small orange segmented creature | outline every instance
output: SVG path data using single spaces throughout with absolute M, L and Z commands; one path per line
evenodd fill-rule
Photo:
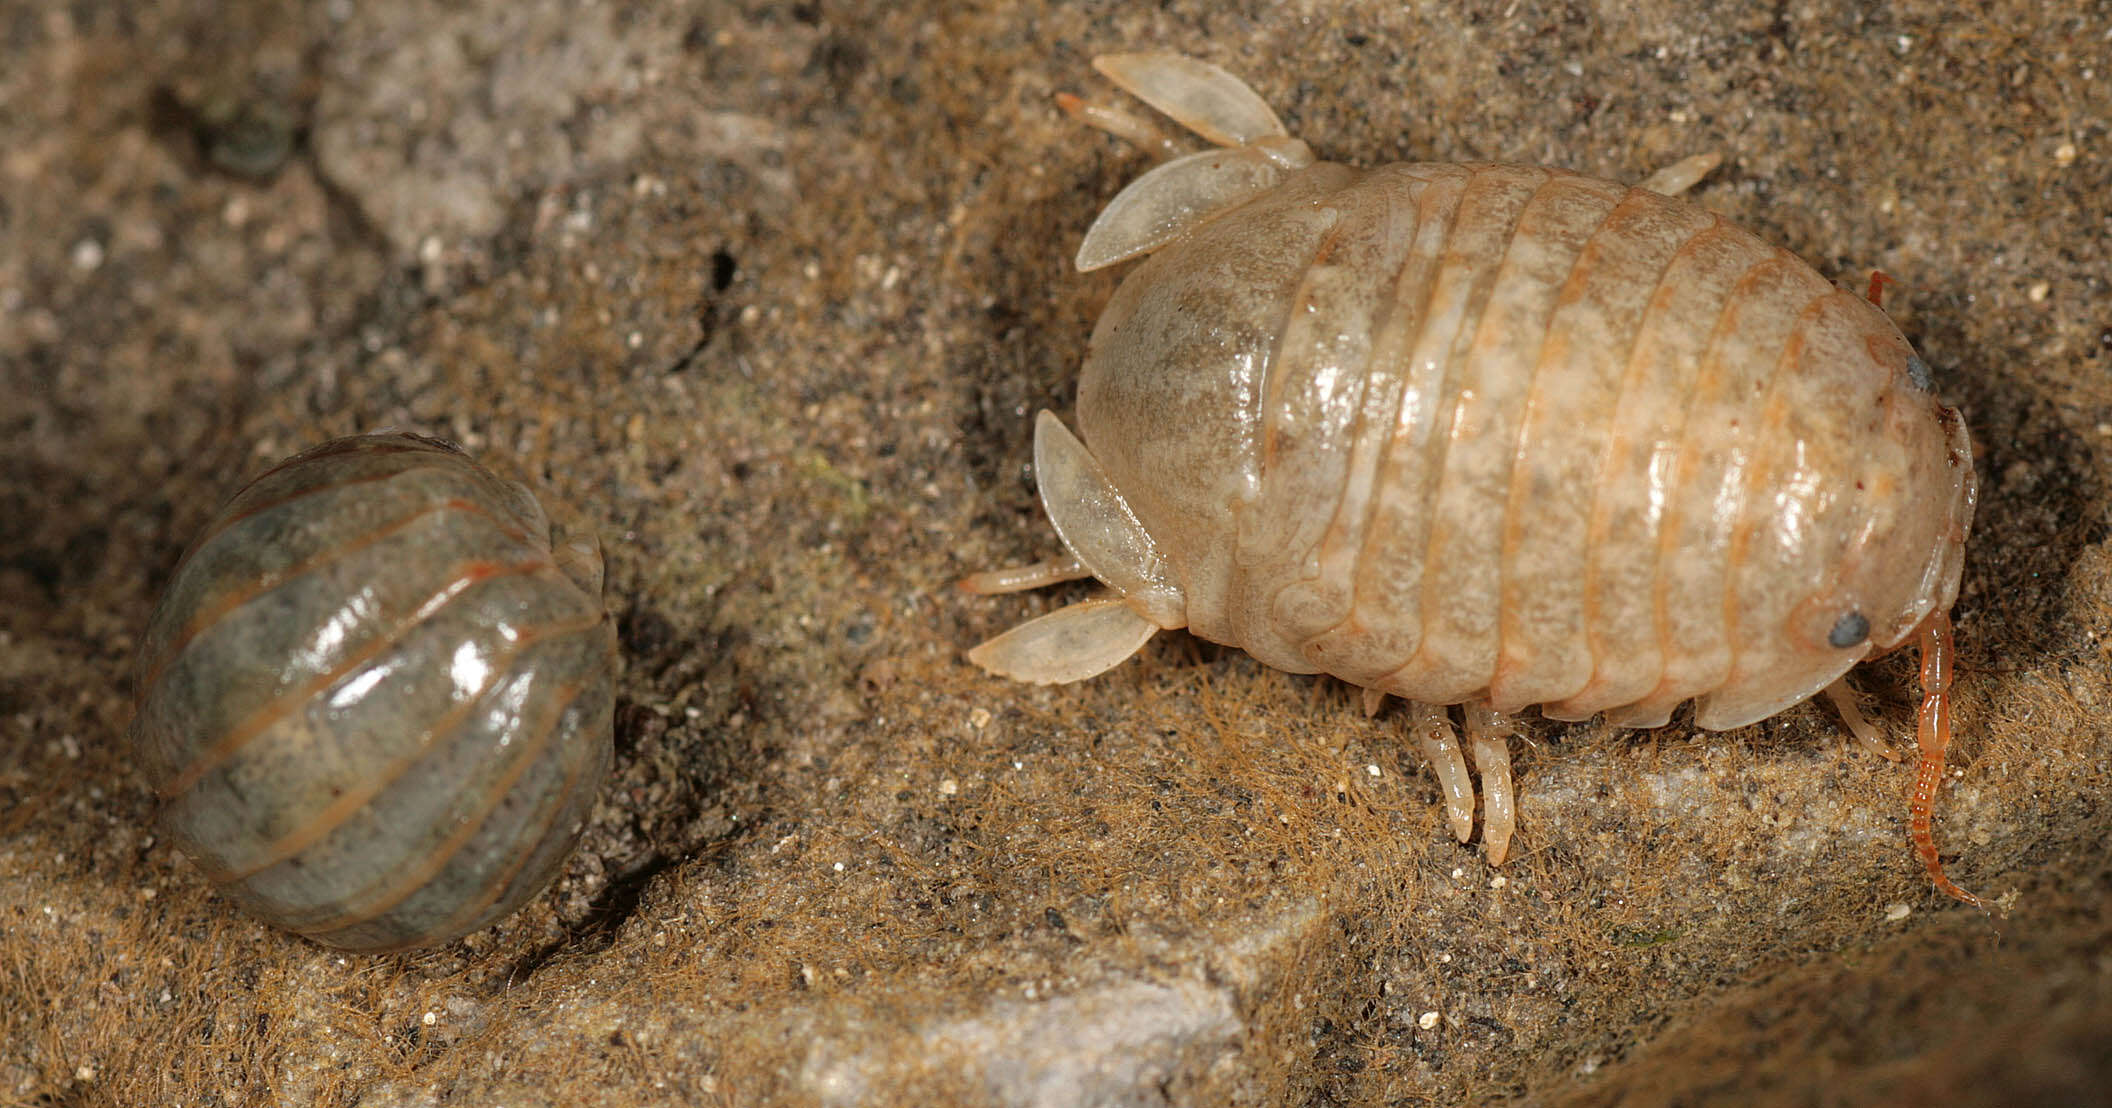
M 1640 728 L 1661 726 L 1689 698 L 1703 729 L 1741 728 L 1826 690 L 1864 743 L 1893 757 L 1853 708 L 1842 675 L 1859 661 L 1919 637 L 1923 694 L 1910 837 L 1938 889 L 1984 908 L 1945 876 L 1929 825 L 1949 740 L 1950 626 L 1977 489 L 1962 418 L 1935 395 L 1930 370 L 1873 300 L 1832 285 L 1792 254 L 1676 198 L 1716 162 L 1690 158 L 1636 188 L 1550 168 L 1404 163 L 1366 170 L 1316 160 L 1251 89 L 1218 67 L 1174 53 L 1104 55 L 1093 64 L 1119 86 L 1216 145 L 1160 164 L 1119 193 L 1086 234 L 1076 264 L 1086 271 L 1149 255 L 1119 286 L 1095 328 L 1078 387 L 1078 438 L 1046 410 L 1037 417 L 1033 459 L 1042 502 L 1069 556 L 967 578 L 971 592 L 1006 593 L 1091 575 L 1114 590 L 1035 619 L 974 648 L 969 658 L 993 673 L 1040 684 L 1083 680 L 1127 659 L 1160 629 L 1185 628 L 1289 672 L 1331 674 L 1363 689 L 1369 711 L 1391 694 L 1411 702 L 1410 727 L 1440 777 L 1453 830 L 1463 842 L 1474 827 L 1469 752 L 1481 777 L 1486 855 L 1500 865 L 1516 824 L 1507 743 L 1519 711 Z M 1155 126 L 1125 111 L 1062 98 L 1073 116 L 1144 146 L 1174 150 Z M 1463 704 L 1464 752 L 1446 706 Z

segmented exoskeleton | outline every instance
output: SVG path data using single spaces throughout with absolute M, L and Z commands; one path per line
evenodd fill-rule
M 496 921 L 542 889 L 563 863 L 597 794 L 611 757 L 616 633 L 602 603 L 599 544 L 554 524 L 528 489 L 496 477 L 445 442 L 388 433 L 333 440 L 285 461 L 252 481 L 225 506 L 176 571 L 141 643 L 135 737 L 171 837 L 224 893 L 269 922 L 335 947 L 379 951 L 440 943 Z
M 1920 636 L 1925 694 L 1912 836 L 1938 886 L 1977 905 L 1943 875 L 1928 827 L 1948 736 L 1949 628 L 1976 491 L 1967 429 L 1935 395 L 1929 369 L 1873 301 L 1827 282 L 1792 254 L 1672 196 L 1714 164 L 1694 158 L 1636 188 L 1550 168 L 1404 163 L 1366 170 L 1316 160 L 1248 87 L 1215 66 L 1172 54 L 1132 54 L 1095 60 L 1114 82 L 1218 145 L 1157 166 L 1114 198 L 1085 237 L 1077 265 L 1090 270 L 1150 254 L 1122 283 L 1097 324 L 1078 388 L 1078 438 L 1047 411 L 1036 420 L 1035 467 L 1043 501 L 1070 558 L 969 578 L 970 589 L 1000 593 L 1090 574 L 1115 590 L 1027 623 L 976 648 L 970 658 L 996 673 L 1042 683 L 1081 680 L 1126 659 L 1158 630 L 1184 627 L 1290 672 L 1326 672 L 1364 689 L 1373 709 L 1389 693 L 1411 701 L 1412 727 L 1443 780 L 1455 832 L 1471 833 L 1474 791 L 1445 705 L 1459 704 L 1483 785 L 1486 853 L 1500 864 L 1514 825 L 1506 741 L 1516 712 L 1654 728 L 1690 698 L 1701 728 L 1739 728 L 1831 688 L 1857 661 Z M 1148 122 L 1069 99 L 1072 114 L 1141 143 L 1166 145 Z

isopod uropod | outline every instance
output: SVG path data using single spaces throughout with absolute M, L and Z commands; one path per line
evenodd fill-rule
M 1964 422 L 1934 395 L 1930 370 L 1876 305 L 1716 215 L 1671 197 L 1707 170 L 1693 158 L 1638 188 L 1548 168 L 1402 163 L 1366 170 L 1316 160 L 1250 88 L 1218 67 L 1173 54 L 1120 54 L 1093 64 L 1118 85 L 1216 145 L 1155 167 L 1117 195 L 1086 234 L 1076 262 L 1085 271 L 1149 255 L 1120 285 L 1097 323 L 1080 377 L 1076 437 L 1050 412 L 1038 415 L 1033 458 L 1041 499 L 1069 557 L 968 578 L 967 588 L 993 594 L 1092 575 L 1115 593 L 1062 608 L 979 645 L 970 658 L 997 674 L 1040 683 L 1079 681 L 1121 662 L 1161 629 L 1184 628 L 1290 672 L 1331 674 L 1363 689 L 1371 711 L 1389 694 L 1411 701 L 1411 728 L 1437 771 L 1458 838 L 1472 833 L 1474 790 L 1446 705 L 1459 704 L 1481 781 L 1486 854 L 1500 864 L 1515 824 L 1506 740 L 1513 715 L 1536 704 L 1547 717 L 1655 728 L 1690 698 L 1703 729 L 1742 727 L 1831 688 L 1855 662 L 1919 636 L 1923 690 L 1911 838 L 1939 889 L 1979 905 L 1945 876 L 1928 827 L 1949 736 L 1950 622 L 1977 491 Z M 1136 142 L 1166 145 L 1154 126 L 1124 111 L 1066 100 L 1073 115 Z
M 277 465 L 237 493 L 185 555 L 152 619 L 140 649 L 135 741 L 162 802 L 162 827 L 224 893 L 265 920 L 334 947 L 381 951 L 440 943 L 494 922 L 536 893 L 561 866 L 599 789 L 611 756 L 615 631 L 602 603 L 599 546 L 554 525 L 533 496 L 437 440 L 393 433 L 333 440 Z

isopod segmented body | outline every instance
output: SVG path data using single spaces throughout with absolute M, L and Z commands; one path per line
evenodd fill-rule
M 222 891 L 263 919 L 334 947 L 378 951 L 439 943 L 494 922 L 536 893 L 560 868 L 598 791 L 611 755 L 615 631 L 602 605 L 599 546 L 554 526 L 533 495 L 436 440 L 392 433 L 333 440 L 278 465 L 238 492 L 184 557 L 152 619 L 141 648 L 135 737 L 162 802 L 162 826 Z
M 991 671 L 1038 683 L 1081 679 L 1126 659 L 1157 630 L 1184 627 L 1290 672 L 1326 672 L 1364 689 L 1372 707 L 1390 693 L 1412 702 L 1412 728 L 1439 772 L 1459 837 L 1472 831 L 1473 785 L 1444 705 L 1463 704 L 1470 750 L 1481 773 L 1487 853 L 1500 863 L 1514 822 L 1505 740 L 1511 715 L 1536 704 L 1547 717 L 1654 728 L 1690 699 L 1701 728 L 1742 727 L 1829 688 L 1857 661 L 1920 635 L 1926 661 L 1914 838 L 1935 881 L 1949 893 L 1927 827 L 1948 733 L 1948 612 L 1957 593 L 1976 489 L 1964 422 L 1935 396 L 1928 368 L 1874 303 L 1825 281 L 1793 255 L 1671 195 L 1698 174 L 1631 187 L 1549 168 L 1403 163 L 1367 170 L 1317 161 L 1251 90 L 1219 68 L 1171 54 L 1097 58 L 1111 80 L 1221 147 L 1173 159 L 1134 182 L 1103 210 L 1078 252 L 1082 270 L 1150 254 L 1120 285 L 1096 326 L 1078 389 L 1078 438 L 1046 411 L 1037 420 L 1034 464 L 1043 501 L 1070 559 L 969 579 L 978 592 L 1008 591 L 1090 574 L 1117 592 L 1054 612 L 979 646 L 970 656 Z M 1070 100 L 1072 113 L 1139 142 L 1160 141 L 1148 122 Z

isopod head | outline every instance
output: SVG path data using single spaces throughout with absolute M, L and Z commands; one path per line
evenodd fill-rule
M 554 525 L 532 494 L 435 439 L 389 433 L 333 440 L 277 465 L 237 493 L 186 553 L 152 618 L 139 654 L 135 743 L 160 800 L 164 831 L 227 896 L 264 920 L 333 947 L 374 951 L 436 945 L 490 924 L 518 907 L 551 880 L 575 841 L 611 759 L 615 632 L 602 604 L 599 547 Z
M 1783 624 L 1742 627 L 1739 669 L 1726 689 L 1704 700 L 1697 721 L 1707 728 L 1729 728 L 1765 718 L 1820 691 L 1861 660 L 1913 641 L 1934 616 L 1949 612 L 1957 597 L 1977 493 L 1970 438 L 1961 417 L 1931 392 L 1928 369 L 1884 313 L 1855 292 L 1839 290 L 1814 305 L 1783 370 L 1783 384 L 1758 418 L 1780 423 L 1766 429 L 1762 439 L 1777 445 L 1739 463 L 1749 467 L 1748 496 L 1763 497 L 1780 488 L 1816 494 L 1791 498 L 1804 510 L 1757 513 L 1758 522 L 1732 537 L 1740 567 L 1732 586 L 1743 614 L 1786 613 Z

